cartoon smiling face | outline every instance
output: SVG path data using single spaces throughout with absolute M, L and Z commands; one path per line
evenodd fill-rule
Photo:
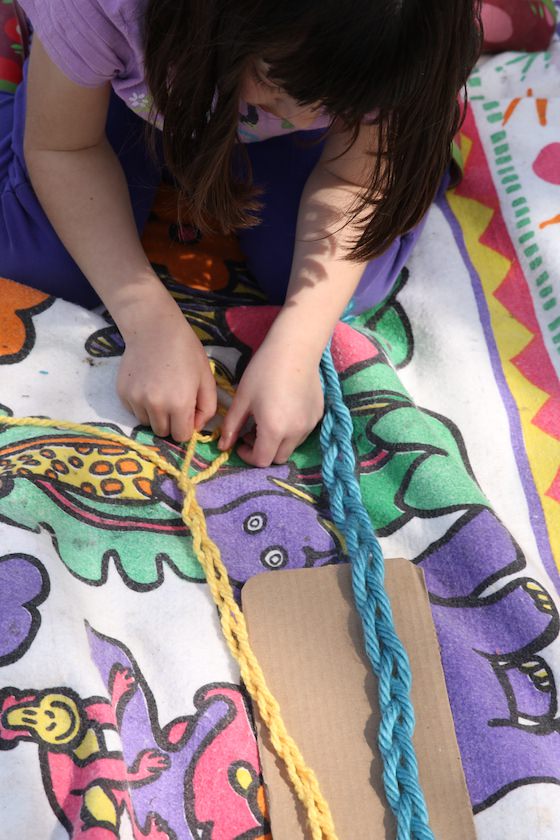
M 2 723 L 4 727 L 14 730 L 24 730 L 26 734 L 34 740 L 47 745 L 51 748 L 67 748 L 78 743 L 81 739 L 83 734 L 83 724 L 77 704 L 71 697 L 60 693 L 49 693 L 32 702 L 27 702 L 13 706 L 4 712 Z

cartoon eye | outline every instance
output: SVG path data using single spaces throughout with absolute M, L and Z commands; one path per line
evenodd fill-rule
M 285 566 L 288 562 L 288 552 L 281 546 L 273 546 L 262 551 L 260 559 L 262 564 L 266 567 L 272 570 L 276 570 Z
M 267 515 L 264 513 L 256 512 L 247 517 L 243 524 L 243 527 L 246 533 L 251 534 L 256 534 L 262 531 L 267 526 Z

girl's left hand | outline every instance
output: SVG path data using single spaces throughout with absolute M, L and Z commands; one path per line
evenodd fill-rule
M 324 402 L 318 363 L 315 359 L 311 361 L 303 346 L 276 340 L 270 334 L 254 356 L 243 375 L 235 396 L 222 425 L 219 447 L 224 450 L 233 445 L 247 419 L 251 416 L 255 422 L 255 429 L 244 436 L 237 452 L 242 459 L 253 466 L 266 467 L 273 463 L 285 463 L 296 448 L 304 441 L 323 416 Z

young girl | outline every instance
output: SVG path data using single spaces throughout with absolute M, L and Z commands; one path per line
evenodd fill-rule
M 304 0 L 19 0 L 32 28 L 31 54 L 15 96 L 0 96 L 0 274 L 91 307 L 103 300 L 124 337 L 126 348 L 118 375 L 118 394 L 142 424 L 150 424 L 156 434 L 184 441 L 216 413 L 216 390 L 204 349 L 143 254 L 139 236 L 147 218 L 164 163 L 178 185 L 186 212 L 198 227 L 238 232 L 249 266 L 271 301 L 284 306 L 247 369 L 222 427 L 221 447 L 232 446 L 249 416 L 256 428 L 237 450 L 247 462 L 260 466 L 284 462 L 315 426 L 324 411 L 318 363 L 338 319 L 351 299 L 357 312 L 385 297 L 418 235 L 419 224 L 447 173 L 452 139 L 461 120 L 457 97 L 480 49 L 477 0 Z M 155 156 L 149 153 L 145 121 L 153 124 Z

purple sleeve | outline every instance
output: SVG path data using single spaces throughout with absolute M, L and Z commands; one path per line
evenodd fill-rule
M 123 0 L 19 0 L 20 4 L 49 55 L 56 65 L 72 81 L 85 87 L 96 87 L 124 73 L 130 49 L 126 36 L 126 27 L 122 12 Z

